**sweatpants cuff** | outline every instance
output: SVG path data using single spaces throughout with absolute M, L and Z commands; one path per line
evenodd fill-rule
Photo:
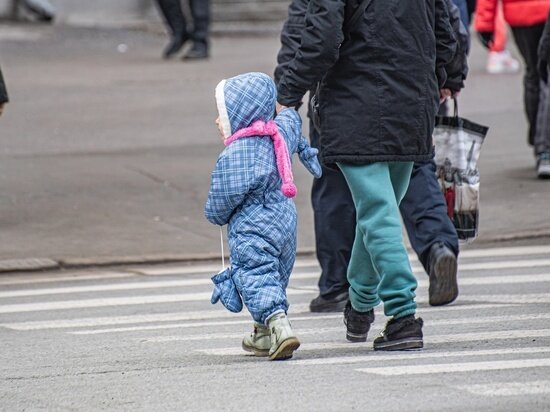
M 395 315 L 394 318 L 399 318 L 410 315 L 414 315 L 416 313 L 416 309 L 410 309 L 399 313 L 400 314 Z

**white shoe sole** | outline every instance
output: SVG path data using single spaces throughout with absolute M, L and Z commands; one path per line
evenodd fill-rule
M 273 353 L 269 355 L 269 360 L 284 360 L 292 358 L 293 352 L 299 348 L 300 344 L 299 340 L 295 337 L 290 337 L 283 341 L 279 346 Z

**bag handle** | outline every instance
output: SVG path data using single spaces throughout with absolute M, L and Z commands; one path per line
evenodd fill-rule
M 454 105 L 454 117 L 457 118 L 458 118 L 458 101 L 456 96 L 453 96 L 452 98 Z

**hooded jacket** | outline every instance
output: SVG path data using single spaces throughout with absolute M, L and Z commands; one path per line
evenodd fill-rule
M 476 8 L 475 29 L 479 32 L 493 32 L 495 28 L 496 13 L 498 2 L 502 1 L 503 12 L 506 22 L 513 27 L 521 27 L 537 25 L 545 22 L 550 8 L 550 0 L 477 0 Z
M 278 101 L 285 106 L 298 105 L 304 94 L 321 80 L 319 96 L 319 111 L 321 123 L 320 152 L 322 162 L 329 166 L 337 162 L 364 164 L 381 161 L 422 161 L 431 159 L 433 155 L 431 136 L 439 103 L 439 89 L 446 81 L 445 65 L 454 58 L 456 40 L 452 32 L 446 7 L 435 7 L 444 0 L 415 0 L 404 2 L 397 0 L 372 0 L 358 23 L 344 36 L 342 30 L 347 4 L 353 0 L 309 0 L 305 16 L 305 27 L 301 33 L 301 42 L 294 56 L 282 73 L 278 85 Z
M 286 287 L 294 262 L 296 249 L 296 210 L 293 200 L 285 196 L 281 189 L 283 183 L 279 173 L 273 140 L 269 135 L 250 135 L 234 140 L 230 137 L 258 122 L 270 122 L 275 111 L 276 89 L 273 80 L 267 75 L 260 73 L 248 73 L 222 81 L 216 89 L 216 101 L 225 139 L 231 142 L 220 155 L 212 174 L 211 185 L 205 208 L 205 216 L 212 224 L 223 225 L 228 224 L 228 239 L 230 250 L 231 272 L 226 280 L 235 284 L 238 293 L 256 321 L 262 323 L 272 314 L 287 310 Z M 280 134 L 283 138 L 289 154 L 298 153 L 302 162 L 311 173 L 318 177 L 321 172 L 316 149 L 311 148 L 301 133 L 301 119 L 294 109 L 285 109 L 274 120 Z

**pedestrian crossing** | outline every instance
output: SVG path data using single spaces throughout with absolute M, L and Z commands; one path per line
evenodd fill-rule
M 356 376 L 377 376 L 395 379 L 428 376 L 449 381 L 455 390 L 481 397 L 550 396 L 550 380 L 541 378 L 550 374 L 550 246 L 470 249 L 462 253 L 459 262 L 460 296 L 454 304 L 442 307 L 429 307 L 427 300 L 428 279 L 415 257 L 410 256 L 420 284 L 417 291 L 418 313 L 425 321 L 424 333 L 425 347 L 423 351 L 390 353 L 372 351 L 372 341 L 383 328 L 386 320 L 380 307 L 376 311 L 376 318 L 366 343 L 353 344 L 345 341 L 345 331 L 341 313 L 309 313 L 308 303 L 317 293 L 318 265 L 313 259 L 298 259 L 288 290 L 291 307 L 289 314 L 295 331 L 302 343 L 293 360 L 284 363 L 285 367 L 298 372 L 303 368 L 330 368 L 335 371 L 346 369 Z M 128 342 L 145 351 L 152 350 L 182 352 L 207 364 L 223 363 L 238 364 L 247 359 L 265 368 L 264 359 L 254 359 L 240 349 L 240 340 L 251 328 L 252 323 L 247 313 L 233 314 L 209 303 L 211 291 L 210 276 L 219 270 L 219 265 L 198 264 L 123 268 L 119 270 L 34 273 L 0 276 L 0 335 L 6 342 L 62 336 L 76 346 L 91 338 L 100 345 Z M 522 377 L 516 383 L 503 378 L 506 371 Z M 468 376 L 468 384 L 462 379 L 454 381 L 453 376 Z

